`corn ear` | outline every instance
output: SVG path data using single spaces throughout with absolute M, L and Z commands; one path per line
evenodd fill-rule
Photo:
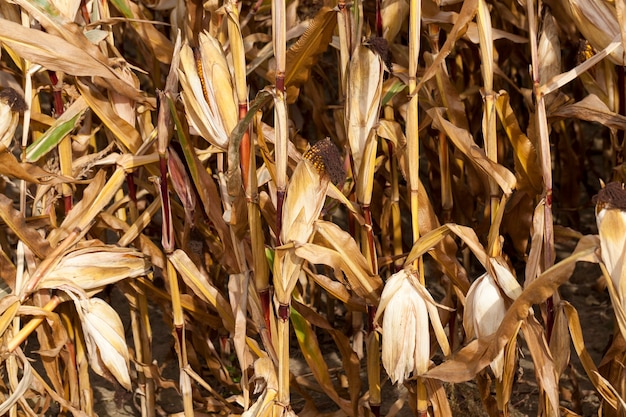
M 417 271 L 411 271 L 404 269 L 390 277 L 386 283 L 374 321 L 376 323 L 384 312 L 382 327 L 383 334 L 382 353 L 382 362 L 393 383 L 401 383 L 411 375 L 420 376 L 427 372 L 430 365 L 430 341 L 429 318 L 433 326 L 438 342 L 446 355 L 450 353 L 448 342 L 435 307 L 435 302 L 424 286 L 419 281 Z
M 383 64 L 380 56 L 365 46 L 361 44 L 356 50 L 350 62 L 348 76 L 348 89 L 346 99 L 346 120 L 347 136 L 354 161 L 355 172 L 361 174 L 361 164 L 364 159 L 366 146 L 370 134 L 378 119 L 382 94 Z M 363 174 L 366 179 L 372 176 L 374 167 L 370 166 L 368 157 L 368 169 Z
M 463 325 L 469 338 L 478 337 L 482 337 L 490 335 L 497 331 L 505 315 L 507 310 L 504 299 L 497 284 L 491 274 L 487 273 L 476 279 L 470 288 L 466 297 L 466 306 L 464 312 Z M 490 364 L 495 376 L 500 380 L 502 380 L 504 360 L 504 350 L 502 350 Z
M 313 164 L 306 160 L 302 160 L 297 166 L 290 181 L 284 204 L 281 234 L 281 242 L 288 243 L 306 243 L 313 232 L 313 224 L 318 219 L 325 200 L 328 183 L 328 178 L 320 174 Z M 275 287 L 277 299 L 282 303 L 286 303 L 290 300 L 291 294 L 298 277 L 302 260 L 290 251 L 286 253 L 279 249 L 275 261 Z
M 613 42 L 621 40 L 621 26 L 617 18 L 617 12 L 614 4 L 610 2 L 599 0 L 563 0 L 565 8 L 569 13 L 573 20 L 577 28 L 595 49 L 599 51 L 605 48 Z M 624 56 L 624 46 L 621 45 L 609 55 L 609 59 L 617 65 L 626 65 L 626 56 Z
M 17 92 L 11 88 L 6 88 L 1 90 L 0 91 L 0 145 L 5 148 L 10 149 L 19 120 L 19 112 L 24 110 L 25 102 Z
M 49 272 L 45 274 L 39 282 L 37 289 L 66 287 L 76 287 L 91 293 L 99 292 L 107 285 L 115 283 L 121 280 L 141 276 L 148 274 L 151 268 L 150 264 L 140 252 L 132 248 L 124 248 L 108 245 L 94 245 L 66 252 Z
M 626 235 L 623 230 L 626 226 L 626 191 L 622 183 L 612 182 L 601 189 L 596 198 L 596 216 L 600 241 L 601 256 L 607 275 L 607 284 L 620 330 L 622 335 L 626 334 L 626 278 L 626 266 L 625 259 Z
M 596 204 L 596 215 L 601 247 L 601 255 L 603 261 L 606 266 L 615 288 L 620 289 L 622 281 L 626 281 L 622 279 L 626 271 L 624 268 L 624 250 L 626 243 L 626 233 L 623 232 L 626 225 L 626 191 L 623 185 L 617 182 L 613 182 L 606 185 L 598 194 Z
M 80 317 L 89 354 L 90 363 L 95 372 L 102 376 L 106 374 L 99 361 L 101 361 L 122 386 L 128 390 L 132 389 L 129 372 L 129 363 L 128 348 L 126 344 L 123 324 L 117 313 L 104 300 L 97 298 L 88 299 L 75 300 L 76 307 Z
M 221 46 L 217 40 L 208 33 L 204 32 L 199 35 L 200 45 L 195 53 L 187 42 L 181 47 L 180 56 L 180 62 L 181 66 L 179 76 L 182 87 L 182 98 L 185 106 L 187 119 L 194 132 L 200 135 L 210 143 L 222 149 L 227 149 L 230 134 L 237 124 L 238 112 L 233 90 L 233 85 L 228 65 Z
M 382 26 L 384 28 L 383 37 L 390 43 L 394 40 L 396 36 L 400 31 L 409 13 L 409 5 L 407 1 L 387 0 L 383 0 L 381 4 Z

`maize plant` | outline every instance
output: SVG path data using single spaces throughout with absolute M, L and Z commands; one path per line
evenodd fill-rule
M 626 188 L 626 1 L 593 0 L 513 1 L 509 0 L 239 1 L 143 0 L 0 0 L 0 414 L 12 416 L 180 415 L 299 416 L 619 416 L 626 414 L 626 280 Z

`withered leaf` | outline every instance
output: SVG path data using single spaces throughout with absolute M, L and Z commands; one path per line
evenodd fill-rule
M 289 104 L 295 102 L 298 97 L 300 86 L 309 79 L 310 74 L 313 67 L 317 62 L 319 55 L 326 51 L 331 39 L 337 23 L 336 10 L 329 7 L 323 7 L 311 22 L 306 30 L 296 43 L 291 46 L 286 54 L 285 85 L 287 88 L 287 99 Z M 272 79 L 276 76 L 269 72 L 268 77 Z
M 595 236 L 587 236 L 581 240 L 573 254 L 547 270 L 525 288 L 522 293 L 509 308 L 497 332 L 491 335 L 474 340 L 456 354 L 449 360 L 429 371 L 425 376 L 451 382 L 463 382 L 474 378 L 478 373 L 492 362 L 517 330 L 520 323 L 528 318 L 531 306 L 542 302 L 552 295 L 557 288 L 570 278 L 577 261 L 597 262 L 596 253 L 599 244 Z
M 6 226 L 14 232 L 38 258 L 42 259 L 46 257 L 51 250 L 50 244 L 37 231 L 27 224 L 23 216 L 19 211 L 14 209 L 12 200 L 7 197 L 3 194 L 0 194 L 0 217 Z
M 1 147 L 5 149 L 0 149 L 0 174 L 5 175 L 11 178 L 18 178 L 34 184 L 39 184 L 43 178 L 54 176 L 36 165 L 29 163 L 20 163 L 6 148 Z

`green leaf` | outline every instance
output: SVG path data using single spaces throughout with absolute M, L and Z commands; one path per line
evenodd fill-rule
M 41 138 L 27 147 L 26 154 L 26 162 L 35 162 L 44 156 L 58 145 L 64 137 L 66 137 L 75 127 L 87 108 L 87 102 L 81 97 L 72 104 L 58 120 L 45 132 Z
M 390 86 L 383 86 L 383 96 L 381 102 L 381 106 L 385 106 L 394 96 L 403 91 L 407 88 L 407 85 L 396 79 Z

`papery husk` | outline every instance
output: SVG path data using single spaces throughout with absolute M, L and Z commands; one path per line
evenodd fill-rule
M 124 327 L 117 313 L 104 300 L 97 298 L 75 300 L 77 310 L 80 316 L 88 350 L 90 363 L 95 372 L 102 376 L 106 374 L 99 361 L 105 365 L 107 369 L 125 389 L 131 390 L 131 383 L 129 369 L 129 351 L 125 339 Z
M 125 248 L 108 245 L 95 245 L 68 251 L 59 259 L 57 264 L 40 279 L 37 289 L 62 287 L 66 286 L 79 288 L 89 292 L 98 292 L 107 285 L 112 284 L 124 279 L 134 278 L 148 274 L 152 266 L 142 253 L 133 248 Z
M 624 259 L 625 261 L 626 229 L 626 212 L 619 209 L 602 209 L 597 214 L 598 230 L 601 244 L 603 261 L 606 266 L 612 281 L 615 288 L 620 289 L 623 278 L 626 272 Z
M 409 13 L 409 3 L 405 0 L 382 0 L 381 5 L 382 27 L 384 28 L 383 37 L 391 44 L 401 29 L 404 22 Z
M 347 135 L 353 158 L 355 172 L 367 178 L 373 174 L 370 172 L 360 172 L 362 162 L 367 141 L 371 131 L 378 119 L 382 93 L 383 71 L 383 64 L 380 56 L 372 51 L 364 45 L 360 45 L 356 50 L 350 62 L 348 76 L 348 89 L 346 97 L 346 121 Z
M 313 164 L 304 158 L 296 167 L 289 184 L 283 206 L 282 225 L 280 237 L 283 244 L 300 244 L 308 241 L 313 232 L 313 224 L 319 217 L 324 203 L 329 181 L 327 175 L 321 175 Z M 290 250 L 286 248 L 286 252 L 278 247 L 274 265 L 276 298 L 282 303 L 287 303 L 295 286 L 300 270 L 302 259 L 297 256 Z
M 611 43 L 621 39 L 621 33 L 620 24 L 617 18 L 617 12 L 614 4 L 601 0 L 562 0 L 565 8 L 569 13 L 575 23 L 576 27 L 596 50 L 601 50 L 607 47 Z M 624 54 L 624 46 L 621 45 L 609 55 L 609 59 L 617 65 L 626 65 L 626 57 Z
M 462 382 L 473 378 L 496 358 L 498 354 L 518 331 L 522 322 L 528 319 L 531 305 L 543 302 L 555 292 L 557 288 L 570 278 L 577 261 L 597 262 L 596 253 L 599 243 L 597 239 L 592 236 L 586 236 L 580 240 L 574 253 L 544 272 L 525 288 L 522 293 L 507 310 L 506 314 L 496 333 L 490 336 L 486 336 L 473 341 L 456 353 L 454 357 L 429 371 L 428 376 L 450 382 Z
M 420 376 L 427 372 L 430 365 L 430 336 L 429 323 L 431 323 L 439 345 L 446 356 L 450 354 L 450 348 L 436 308 L 442 306 L 436 305 L 428 290 L 419 281 L 415 272 L 405 269 L 393 275 L 387 281 L 374 320 L 375 324 L 384 312 L 382 327 L 383 334 L 382 351 L 382 362 L 393 383 L 401 383 L 411 375 Z
M 324 200 L 329 181 L 327 177 L 321 175 L 315 167 L 307 160 L 303 160 L 297 166 L 291 178 L 284 204 L 283 217 L 283 229 L 280 237 L 283 243 L 294 242 L 306 242 L 313 231 L 313 222 L 318 219 Z
M 561 73 L 561 50 L 558 35 L 558 28 L 555 19 L 547 8 L 542 19 L 542 29 L 539 40 L 537 53 L 539 58 L 539 80 L 544 82 Z
M 20 96 L 12 89 L 9 88 L 0 90 L 0 146 L 10 149 L 12 144 L 13 139 L 19 120 L 19 113 L 17 108 L 15 105 L 15 101 Z M 19 100 L 24 101 L 20 97 Z
M 415 372 L 417 375 L 421 375 L 428 370 L 430 363 L 430 344 L 428 315 L 425 302 L 414 287 L 410 280 L 410 275 L 403 270 L 390 278 L 387 282 L 381 297 L 381 301 L 376 318 L 384 311 L 383 323 L 382 362 L 390 378 L 392 383 L 401 383 Z
M 185 105 L 187 119 L 191 127 L 206 140 L 222 149 L 227 149 L 230 134 L 238 123 L 238 112 L 233 89 L 233 84 L 228 64 L 218 40 L 204 32 L 199 35 L 200 45 L 197 52 L 199 56 L 195 55 L 189 43 L 183 45 L 180 52 L 181 66 L 179 75 L 182 88 L 182 98 Z
M 494 279 L 489 273 L 485 273 L 474 281 L 466 296 L 466 303 L 464 312 L 463 325 L 469 338 L 489 336 L 497 331 L 507 310 L 504 297 L 502 295 L 499 288 Z M 504 360 L 504 351 L 500 351 L 494 360 L 490 364 L 495 376 L 500 380 L 502 380 Z

